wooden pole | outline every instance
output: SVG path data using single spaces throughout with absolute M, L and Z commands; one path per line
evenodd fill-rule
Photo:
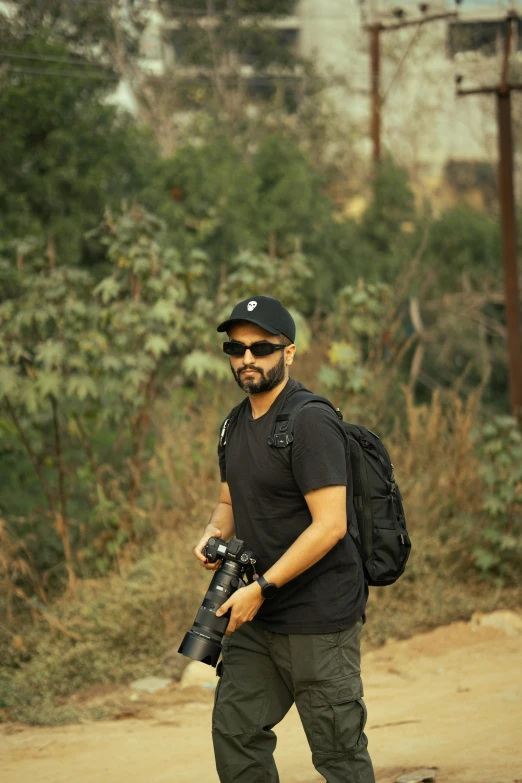
M 380 35 L 381 29 L 380 25 L 372 25 L 369 29 L 370 36 L 371 100 L 371 134 L 374 165 L 378 163 L 381 157 L 381 106 L 380 83 Z
M 497 91 L 497 106 L 499 153 L 499 190 L 502 224 L 502 242 L 508 353 L 510 406 L 512 414 L 522 420 L 522 343 L 520 317 L 520 301 L 518 281 L 517 262 L 515 206 L 513 178 L 513 147 L 511 109 L 511 91 L 508 87 Z

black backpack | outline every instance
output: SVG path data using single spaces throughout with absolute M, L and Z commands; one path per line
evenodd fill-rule
M 293 424 L 296 415 L 304 405 L 314 402 L 325 404 L 334 411 L 342 423 L 347 439 L 346 457 L 350 462 L 353 485 L 353 508 L 348 510 L 349 530 L 361 557 L 367 582 L 372 586 L 386 586 L 394 583 L 403 573 L 411 550 L 411 542 L 407 531 L 401 493 L 395 479 L 389 455 L 379 437 L 365 427 L 344 422 L 341 411 L 325 398 L 303 389 L 293 393 L 277 418 L 274 431 L 267 441 L 273 448 L 289 448 L 293 441 Z M 244 401 L 230 412 L 221 429 L 220 445 L 225 446 L 229 429 Z

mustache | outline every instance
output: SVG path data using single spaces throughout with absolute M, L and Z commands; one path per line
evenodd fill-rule
M 258 372 L 262 375 L 264 375 L 264 373 L 262 369 L 254 366 L 245 366 L 240 369 L 237 372 L 238 375 L 245 371 L 246 370 L 254 370 Z

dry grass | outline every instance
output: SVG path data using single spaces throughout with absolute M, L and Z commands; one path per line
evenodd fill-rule
M 126 682 L 147 675 L 159 675 L 179 678 L 186 661 L 175 652 L 184 633 L 190 627 L 209 578 L 205 571 L 194 566 L 189 554 L 190 545 L 196 533 L 187 528 L 184 535 L 160 534 L 151 551 L 133 564 L 122 567 L 122 573 L 101 579 L 79 581 L 75 594 L 66 594 L 52 605 L 53 615 L 67 633 L 40 622 L 19 626 L 15 637 L 5 640 L 0 649 L 0 660 L 5 672 L 0 677 L 0 712 L 5 718 L 31 723 L 66 722 L 79 716 L 78 708 L 69 708 L 67 701 L 71 695 L 84 688 Z
M 367 643 L 380 644 L 390 636 L 404 638 L 414 633 L 457 620 L 468 619 L 475 610 L 490 611 L 500 607 L 514 607 L 522 604 L 522 590 L 518 588 L 501 588 L 492 581 L 485 581 L 474 568 L 471 556 L 472 543 L 480 536 L 479 524 L 484 488 L 477 472 L 478 460 L 473 447 L 471 435 L 478 422 L 480 404 L 475 396 L 464 401 L 455 393 L 448 393 L 444 399 L 436 392 L 429 405 L 414 405 L 410 391 L 405 390 L 404 418 L 386 441 L 396 468 L 395 472 L 403 495 L 408 527 L 413 543 L 412 552 L 405 575 L 392 587 L 371 589 L 366 630 Z
M 150 548 L 120 562 L 120 572 L 101 579 L 79 582 L 75 593 L 69 592 L 47 609 L 47 619 L 40 612 L 23 618 L 13 616 L 0 620 L 0 661 L 5 673 L 0 677 L 0 717 L 32 723 L 57 723 L 75 720 L 86 714 L 81 700 L 70 697 L 82 690 L 127 682 L 142 675 L 159 674 L 178 678 L 186 661 L 175 650 L 190 625 L 210 578 L 192 558 L 191 550 L 208 518 L 218 490 L 216 446 L 219 422 L 235 402 L 228 389 L 215 388 L 181 411 L 167 406 L 159 414 L 157 447 L 149 468 L 153 479 L 145 507 L 156 534 Z M 470 543 L 476 534 L 468 522 L 479 512 L 483 489 L 476 470 L 477 464 L 470 437 L 478 416 L 478 399 L 461 400 L 458 395 L 434 396 L 430 405 L 415 406 L 407 390 L 394 432 L 381 434 L 390 450 L 404 498 L 408 524 L 413 542 L 413 551 L 406 574 L 394 587 L 371 590 L 365 645 L 381 644 L 388 637 L 405 637 L 434 626 L 469 617 L 475 611 L 522 604 L 522 591 L 500 589 L 478 577 L 470 557 Z M 24 556 L 11 540 L 11 561 Z M 103 710 L 99 710 L 88 717 L 104 717 Z

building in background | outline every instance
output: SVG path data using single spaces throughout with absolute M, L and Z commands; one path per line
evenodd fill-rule
M 336 105 L 351 118 L 356 118 L 362 133 L 360 147 L 370 157 L 370 76 L 369 35 L 364 26 L 380 22 L 385 26 L 455 11 L 459 16 L 381 34 L 382 145 L 411 171 L 418 190 L 443 203 L 464 196 L 477 206 L 483 206 L 496 196 L 497 131 L 494 96 L 456 97 L 455 79 L 459 74 L 465 87 L 499 83 L 504 47 L 507 11 L 522 11 L 521 0 L 470 0 L 421 3 L 411 0 L 302 0 L 299 9 L 301 52 L 316 62 L 318 68 L 344 77 L 345 85 L 334 89 Z M 517 20 L 511 55 L 512 73 L 522 66 L 522 22 Z
M 142 70 L 154 79 L 173 73 L 180 86 L 180 100 L 173 110 L 181 114 L 197 110 L 211 79 L 218 80 L 224 90 L 233 83 L 241 102 L 261 109 L 276 99 L 290 114 L 298 109 L 304 72 L 299 65 L 299 56 L 312 61 L 318 72 L 333 80 L 328 96 L 356 133 L 358 150 L 370 159 L 370 69 L 368 25 L 380 22 L 385 26 L 456 11 L 457 16 L 381 33 L 382 146 L 400 163 L 408 168 L 419 193 L 429 195 L 442 204 L 463 195 L 480 207 L 495 197 L 497 144 L 494 97 L 486 96 L 457 98 L 455 80 L 458 74 L 466 87 L 498 83 L 504 47 L 507 11 L 522 11 L 522 0 L 435 0 L 423 3 L 411 0 L 304 0 L 284 4 L 286 12 L 241 19 L 242 43 L 219 58 L 218 70 L 211 49 L 212 31 L 219 23 L 219 3 L 214 4 L 214 15 L 207 15 L 203 7 L 188 19 L 173 14 L 169 19 L 154 11 L 141 39 Z M 516 21 L 511 60 L 513 72 L 522 66 L 522 21 Z M 280 52 L 288 51 L 288 60 L 280 54 L 270 63 L 259 41 L 269 48 L 272 40 Z

